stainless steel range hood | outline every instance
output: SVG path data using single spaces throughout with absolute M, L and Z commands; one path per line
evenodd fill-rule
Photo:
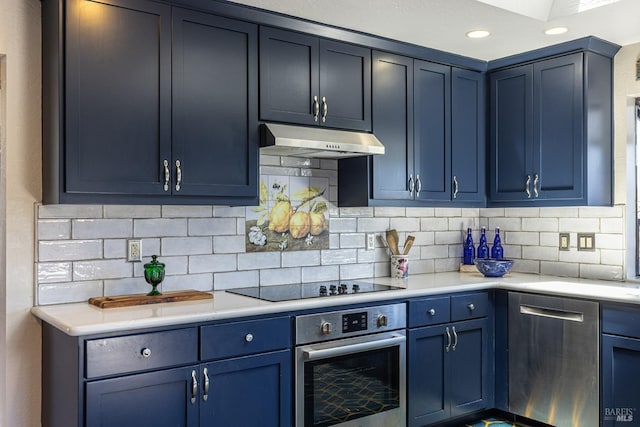
M 264 123 L 261 130 L 261 153 L 273 155 L 292 156 L 296 157 L 336 159 L 377 154 L 384 154 L 385 150 L 383 145 L 372 133 L 346 131 L 309 127 Z

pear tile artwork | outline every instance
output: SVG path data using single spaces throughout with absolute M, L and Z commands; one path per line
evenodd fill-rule
M 329 179 L 321 177 L 277 176 L 263 176 L 260 181 L 260 206 L 246 207 L 245 240 L 247 252 L 316 250 L 329 248 L 329 211 L 330 205 L 328 198 Z

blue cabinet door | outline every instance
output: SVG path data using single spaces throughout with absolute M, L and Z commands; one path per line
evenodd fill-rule
M 455 350 L 450 351 L 451 365 L 450 376 L 448 382 L 448 396 L 450 403 L 450 413 L 452 417 L 488 408 L 493 407 L 493 388 L 492 383 L 493 379 L 490 373 L 491 360 L 493 347 L 490 335 L 490 324 L 488 318 L 482 318 L 452 324 L 451 329 L 454 336 Z
M 173 137 L 171 167 L 175 172 L 171 184 L 172 194 L 190 196 L 250 197 L 257 195 L 259 138 L 257 116 L 257 96 L 258 38 L 256 25 L 187 10 L 173 9 Z
M 531 65 L 526 65 L 490 74 L 490 125 L 491 138 L 489 168 L 490 200 L 495 202 L 500 201 L 520 201 L 532 198 L 531 184 L 533 180 L 532 172 L 533 152 L 532 96 L 533 86 L 533 71 Z
M 452 68 L 451 83 L 451 201 L 463 203 L 469 202 L 483 207 L 486 199 L 485 188 L 486 152 L 485 133 L 485 84 L 484 75 L 480 73 L 456 68 Z
M 583 199 L 583 167 L 587 153 L 583 153 L 583 104 L 583 88 L 582 84 L 583 66 L 582 52 L 533 63 L 533 121 L 535 125 L 533 131 L 533 167 L 530 171 L 534 176 L 532 184 L 532 200 L 542 200 L 551 199 L 560 200 Z
M 414 162 L 415 199 L 420 200 L 449 200 L 451 196 L 451 94 L 450 87 L 451 67 L 443 65 L 415 60 L 414 67 Z
M 409 330 L 408 337 L 407 383 L 408 391 L 408 425 L 412 427 L 424 426 L 447 419 L 450 413 L 446 392 L 446 388 L 449 387 L 447 374 L 450 361 L 449 352 L 444 351 L 448 344 L 451 349 L 447 338 L 445 325 L 438 325 Z
M 193 379 L 197 373 L 197 367 L 187 367 L 94 381 L 86 384 L 86 427 L 138 427 L 142 426 L 165 427 L 198 427 L 198 398 L 193 399 Z
M 291 353 L 288 349 L 281 351 L 223 360 L 203 365 L 201 374 L 203 391 L 200 403 L 200 427 L 215 426 L 253 427 L 258 425 L 266 427 L 289 427 L 292 422 L 293 400 L 291 384 Z
M 371 51 L 367 48 L 274 28 L 262 27 L 260 31 L 260 116 L 262 120 L 308 125 L 318 125 L 355 130 L 371 131 Z
M 72 0 L 67 3 L 66 17 L 65 118 L 66 144 L 60 155 L 64 160 L 64 173 L 62 201 L 65 195 L 89 195 L 93 194 L 114 195 L 164 195 L 163 159 L 170 159 L 171 140 L 171 7 L 150 1 L 130 0 L 95 1 L 91 0 Z
M 638 394 L 638 384 L 640 384 L 640 339 L 603 334 L 601 343 L 602 347 L 601 377 L 602 395 L 601 417 L 602 427 L 627 426 L 631 427 L 640 426 L 640 394 Z
M 409 190 L 409 179 L 413 176 L 414 140 L 413 113 L 413 59 L 381 52 L 373 52 L 373 79 L 372 83 L 373 103 L 373 132 L 385 146 L 385 154 L 381 156 L 373 156 L 372 198 L 380 200 L 409 200 L 413 198 L 413 194 Z

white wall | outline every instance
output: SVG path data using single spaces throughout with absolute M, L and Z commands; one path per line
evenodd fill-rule
M 2 88 L 6 98 L 6 144 L 1 150 L 6 176 L 6 189 L 0 189 L 0 197 L 4 199 L 0 204 L 0 222 L 6 217 L 6 228 L 1 234 L 5 236 L 6 252 L 5 260 L 6 274 L 0 278 L 0 288 L 2 307 L 0 313 L 5 321 L 0 323 L 4 329 L 0 335 L 0 360 L 1 365 L 0 384 L 0 427 L 28 427 L 40 425 L 40 327 L 28 311 L 33 304 L 34 260 L 34 202 L 41 200 L 41 67 L 40 12 L 41 4 L 39 0 L 2 0 L 0 16 L 0 54 L 5 56 L 7 86 Z

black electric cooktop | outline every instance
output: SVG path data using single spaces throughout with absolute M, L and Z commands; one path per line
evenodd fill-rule
M 275 302 L 314 298 L 335 298 L 346 295 L 375 292 L 401 289 L 403 288 L 377 284 L 371 282 L 350 280 L 344 280 L 340 281 L 331 281 L 284 285 L 239 288 L 226 290 L 227 292 L 255 298 L 267 301 Z

